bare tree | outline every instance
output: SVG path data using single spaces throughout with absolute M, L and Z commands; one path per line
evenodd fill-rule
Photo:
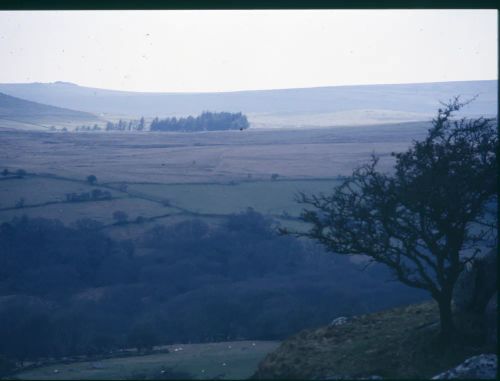
M 291 232 L 284 229 L 283 233 L 312 238 L 322 244 L 330 251 L 339 254 L 365 254 L 373 262 L 382 263 L 391 269 L 397 280 L 411 287 L 427 290 L 439 305 L 441 336 L 447 342 L 453 337 L 454 327 L 451 305 L 453 289 L 459 275 L 475 256 L 497 244 L 497 164 L 498 138 L 494 120 L 484 118 L 472 119 L 451 117 L 453 113 L 466 105 L 457 97 L 440 109 L 425 140 L 413 143 L 409 150 L 403 153 L 392 154 L 396 160 L 394 174 L 380 173 L 376 169 L 378 159 L 373 157 L 371 163 L 359 168 L 329 195 L 311 195 L 299 194 L 298 201 L 306 206 L 301 215 L 303 221 L 313 225 L 308 232 Z

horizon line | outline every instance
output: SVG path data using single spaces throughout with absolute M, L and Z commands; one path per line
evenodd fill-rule
M 151 94 L 183 94 L 187 95 L 208 94 L 218 94 L 235 93 L 252 92 L 275 91 L 300 90 L 311 89 L 317 89 L 337 87 L 357 87 L 380 86 L 420 85 L 446 83 L 475 82 L 498 81 L 498 77 L 493 79 L 483 79 L 461 80 L 440 81 L 418 82 L 385 83 L 363 84 L 352 84 L 330 85 L 311 86 L 307 87 L 295 87 L 279 88 L 257 89 L 233 90 L 211 91 L 151 91 L 129 90 L 88 86 L 79 84 L 74 82 L 66 81 L 40 82 L 36 81 L 32 82 L 6 82 L 0 83 L 0 85 L 63 85 L 107 91 L 133 93 L 142 94 L 146 93 Z

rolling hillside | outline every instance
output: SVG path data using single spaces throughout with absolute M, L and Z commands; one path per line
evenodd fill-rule
M 49 126 L 68 127 L 77 124 L 101 123 L 98 117 L 90 113 L 62 108 L 43 104 L 18 98 L 0 93 L 0 128 L 5 129 L 46 129 L 51 127 Z
M 114 115 L 155 117 L 195 115 L 205 110 L 214 111 L 242 112 L 248 115 L 252 127 L 308 127 L 348 125 L 364 125 L 429 120 L 433 116 L 440 101 L 446 101 L 456 95 L 460 95 L 465 99 L 478 95 L 477 99 L 464 111 L 471 115 L 497 115 L 497 80 L 473 81 L 386 85 L 342 86 L 294 89 L 211 93 L 145 93 L 108 90 L 85 87 L 65 82 L 13 84 L 0 84 L 0 91 L 10 95 L 55 106 L 81 110 L 97 114 Z
M 333 380 L 356 379 L 360 380 L 381 379 L 428 379 L 461 363 L 472 356 L 496 351 L 493 344 L 473 345 L 456 345 L 450 352 L 438 344 L 438 333 L 439 315 L 436 303 L 432 301 L 425 302 L 389 309 L 370 314 L 354 316 L 339 323 L 302 331 L 283 341 L 279 347 L 264 358 L 252 379 L 286 379 Z M 472 379 L 476 377 L 466 377 Z

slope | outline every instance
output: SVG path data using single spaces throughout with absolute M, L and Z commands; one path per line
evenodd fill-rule
M 386 379 L 427 379 L 443 371 L 459 364 L 469 357 L 482 353 L 495 352 L 495 348 L 487 345 L 481 346 L 459 345 L 446 349 L 442 348 L 437 339 L 439 327 L 439 315 L 436 304 L 432 301 L 355 317 L 342 324 L 323 327 L 316 329 L 303 331 L 284 341 L 277 350 L 271 353 L 260 363 L 259 368 L 252 378 L 257 379 L 369 379 L 376 376 Z
M 72 125 L 81 124 L 100 123 L 101 121 L 94 115 L 90 113 L 78 111 L 47 105 L 18 98 L 0 93 L 0 128 L 5 129 L 45 129 L 51 126 L 56 126 L 67 127 Z

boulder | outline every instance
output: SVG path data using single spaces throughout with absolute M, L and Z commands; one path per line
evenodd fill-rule
M 497 354 L 482 354 L 470 358 L 466 360 L 461 364 L 456 367 L 435 376 L 431 379 L 475 379 L 473 380 L 482 379 L 496 379 L 497 373 Z
M 315 378 L 315 380 L 322 381 L 330 381 L 351 380 L 383 380 L 383 377 L 382 377 L 378 375 L 372 375 L 361 377 L 356 377 L 356 378 L 351 376 L 341 375 L 331 374 L 333 375 L 329 375 Z
M 483 314 L 490 299 L 497 290 L 497 249 L 495 248 L 485 255 L 475 259 L 470 265 L 459 277 L 456 284 L 453 295 L 453 301 L 457 312 Z
M 498 292 L 496 292 L 490 299 L 487 305 L 485 312 L 486 338 L 488 344 L 497 345 L 498 317 Z
M 495 249 L 488 252 L 486 255 L 476 258 L 464 272 L 460 276 L 455 287 L 453 295 L 453 302 L 455 309 L 455 316 L 457 328 L 469 340 L 471 344 L 481 345 L 486 341 L 492 342 L 492 335 L 496 335 L 496 297 L 493 297 L 497 291 L 497 251 Z M 490 307 L 487 306 L 491 303 Z
M 329 325 L 330 327 L 343 325 L 347 323 L 349 320 L 349 318 L 342 316 L 343 317 L 338 317 L 333 320 Z

